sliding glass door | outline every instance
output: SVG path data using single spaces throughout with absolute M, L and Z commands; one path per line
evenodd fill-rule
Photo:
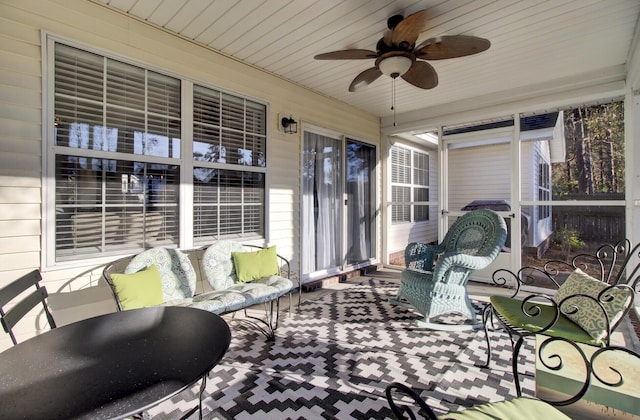
M 311 278 L 315 274 L 322 275 L 342 270 L 347 266 L 355 266 L 369 261 L 374 255 L 373 233 L 374 229 L 375 178 L 374 173 L 376 159 L 375 147 L 336 135 L 305 131 L 303 149 L 302 188 L 302 274 L 304 278 Z
M 303 204 L 302 225 L 303 252 L 302 259 L 303 273 L 307 274 L 322 270 L 327 270 L 340 266 L 341 259 L 342 193 L 341 181 L 342 163 L 341 155 L 342 149 L 342 140 L 309 132 L 304 133 L 302 200 Z
M 346 181 L 347 235 L 347 251 L 346 258 L 347 264 L 354 265 L 368 261 L 373 257 L 372 230 L 374 226 L 373 220 L 374 210 L 374 192 L 375 180 L 374 173 L 376 156 L 375 155 L 375 147 L 348 139 L 346 146 L 346 162 L 347 170 Z

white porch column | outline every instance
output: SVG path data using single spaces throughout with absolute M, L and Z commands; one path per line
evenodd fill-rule
M 627 229 L 626 236 L 631 239 L 633 245 L 640 243 L 640 165 L 635 164 L 635 162 L 640 162 L 640 91 L 636 90 L 629 90 L 625 98 L 625 150 L 626 172 L 626 196 L 628 197 L 627 212 L 628 217 L 627 222 Z

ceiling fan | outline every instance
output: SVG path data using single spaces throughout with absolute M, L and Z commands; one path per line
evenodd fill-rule
M 441 36 L 428 39 L 417 46 L 414 45 L 420 34 L 424 30 L 427 18 L 426 10 L 421 10 L 405 18 L 401 15 L 392 16 L 387 21 L 388 29 L 376 45 L 376 51 L 361 49 L 349 49 L 319 54 L 313 57 L 318 60 L 375 59 L 375 65 L 357 75 L 349 86 L 349 91 L 354 92 L 360 88 L 369 85 L 384 74 L 394 79 L 401 77 L 407 82 L 419 88 L 430 89 L 438 86 L 438 77 L 434 67 L 422 60 L 439 60 L 467 56 L 487 50 L 491 44 L 489 40 L 473 36 L 460 35 L 446 36 Z

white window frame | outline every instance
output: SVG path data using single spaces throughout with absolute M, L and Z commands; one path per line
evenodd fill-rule
M 551 165 L 543 158 L 541 154 L 538 154 L 537 164 L 538 178 L 536 181 L 536 199 L 541 202 L 548 202 L 552 200 L 552 194 L 551 189 L 552 185 L 551 174 Z M 551 217 L 551 206 L 547 205 L 540 205 L 535 207 L 538 214 L 538 221 L 546 220 Z
M 178 231 L 179 239 L 177 246 L 184 249 L 194 247 L 193 232 L 193 167 L 201 162 L 193 162 L 193 88 L 194 84 L 219 91 L 224 94 L 232 95 L 244 100 L 264 105 L 264 147 L 266 162 L 265 167 L 248 166 L 240 164 L 212 164 L 217 168 L 247 172 L 259 172 L 264 174 L 264 180 L 262 224 L 262 235 L 243 236 L 242 241 L 259 241 L 268 243 L 268 227 L 269 178 L 268 173 L 269 151 L 267 138 L 269 131 L 269 106 L 267 102 L 189 79 L 117 54 L 43 31 L 42 35 L 42 65 L 43 125 L 42 129 L 43 147 L 42 216 L 42 239 L 41 268 L 46 269 L 63 269 L 98 264 L 114 260 L 118 255 L 97 254 L 78 257 L 74 260 L 56 261 L 56 220 L 55 159 L 60 149 L 56 150 L 55 141 L 55 101 L 54 94 L 55 44 L 60 43 L 108 58 L 124 62 L 151 71 L 179 79 L 182 85 L 180 98 L 181 104 L 181 158 L 177 160 L 169 158 L 157 158 L 141 155 L 121 154 L 124 159 L 159 163 L 156 160 L 180 166 Z M 108 157 L 118 159 L 118 153 L 113 153 Z

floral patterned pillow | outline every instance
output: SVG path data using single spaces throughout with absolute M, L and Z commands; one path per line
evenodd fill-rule
M 144 251 L 134 257 L 125 269 L 125 274 L 129 274 L 138 272 L 154 264 L 160 273 L 163 296 L 163 302 L 179 299 L 189 298 L 194 295 L 197 280 L 195 271 L 187 255 L 177 249 L 157 248 L 153 248 Z
M 587 332 L 593 338 L 599 341 L 605 339 L 607 334 L 607 323 L 601 307 L 597 302 L 598 296 L 602 291 L 611 287 L 606 283 L 598 280 L 585 273 L 581 269 L 576 269 L 559 288 L 553 298 L 556 303 L 560 306 L 562 313 Z M 612 329 L 615 327 L 625 313 L 631 302 L 633 292 L 627 289 L 612 288 L 603 294 L 600 301 L 609 318 L 609 323 Z M 579 296 L 575 295 L 586 295 L 591 297 Z
M 221 240 L 209 246 L 203 255 L 202 266 L 206 278 L 214 290 L 224 290 L 234 285 L 238 281 L 232 256 L 232 252 L 244 252 L 246 251 L 243 245 L 231 240 Z

